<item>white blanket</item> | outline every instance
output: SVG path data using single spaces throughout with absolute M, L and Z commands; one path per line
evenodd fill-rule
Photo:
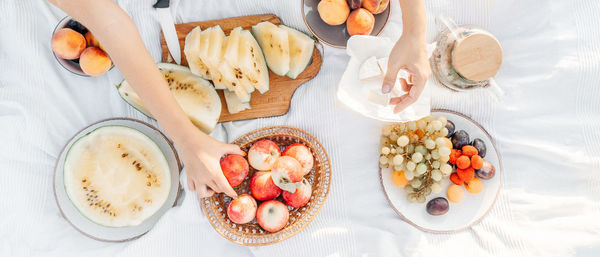
M 124 116 L 150 121 L 119 98 L 114 86 L 121 80 L 116 68 L 107 76 L 96 78 L 78 77 L 61 68 L 52 55 L 49 41 L 55 25 L 65 14 L 44 1 L 1 0 L 0 8 L 0 256 L 357 256 L 600 256 L 600 74 L 600 5 L 598 1 L 446 0 L 427 0 L 429 41 L 435 34 L 434 16 L 443 12 L 460 23 L 479 24 L 497 36 L 504 49 L 504 63 L 496 79 L 505 94 L 499 99 L 484 90 L 459 93 L 432 84 L 432 105 L 465 113 L 483 125 L 495 139 L 503 157 L 505 182 L 498 201 L 488 216 L 472 228 L 458 233 L 439 235 L 419 231 L 401 220 L 388 205 L 381 190 L 377 173 L 377 149 L 381 123 L 352 112 L 335 100 L 336 87 L 348 58 L 343 50 L 326 48 L 323 66 L 317 77 L 300 87 L 294 95 L 289 113 L 281 117 L 221 124 L 212 136 L 229 141 L 248 131 L 266 126 L 283 124 L 303 128 L 321 140 L 333 162 L 332 188 L 324 208 L 304 231 L 285 241 L 271 246 L 251 248 L 236 245 L 220 237 L 202 216 L 196 197 L 186 196 L 181 205 L 168 212 L 149 234 L 134 241 L 123 243 L 105 243 L 88 238 L 71 227 L 61 216 L 52 194 L 52 177 L 55 160 L 66 141 L 79 129 L 99 119 Z M 300 13 L 300 1 L 263 0 L 173 1 L 178 22 L 186 22 L 264 13 L 276 13 L 285 24 L 307 31 Z M 154 58 L 159 61 L 159 26 L 149 0 L 117 1 L 133 18 Z M 401 32 L 401 17 L 397 1 L 392 0 L 392 19 L 382 35 L 397 38 Z

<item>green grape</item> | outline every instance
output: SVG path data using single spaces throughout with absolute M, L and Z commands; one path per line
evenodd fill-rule
M 394 132 L 393 131 L 389 137 L 392 142 L 397 142 L 397 140 L 399 137 L 397 133 Z
M 416 170 L 415 168 L 417 174 L 420 175 L 424 174 L 427 170 L 427 165 L 423 163 L 419 163 L 416 168 Z
M 409 160 L 406 164 L 407 171 L 414 171 L 416 167 L 416 164 L 414 162 L 410 161 Z
M 409 194 L 414 192 L 414 188 L 410 186 L 406 186 L 405 185 L 404 190 Z
M 442 163 L 447 163 L 449 161 L 450 157 L 448 156 L 440 156 L 439 161 Z
M 392 147 L 390 150 L 391 155 L 392 154 L 396 154 L 396 149 Z
M 392 130 L 392 126 L 387 125 L 389 126 L 384 126 L 382 129 L 382 134 L 385 136 L 389 136 Z
M 432 125 L 433 124 L 428 124 L 425 129 L 427 132 L 427 133 L 431 134 L 432 133 L 435 131 Z
M 387 164 L 388 160 L 388 158 L 386 156 L 382 155 L 381 157 L 380 155 L 379 163 L 382 164 Z
M 440 156 L 449 156 L 451 152 L 452 151 L 448 148 L 449 147 L 444 146 L 440 147 L 438 151 L 439 151 Z
M 380 151 L 382 153 L 380 154 L 386 155 L 390 153 L 390 148 L 385 146 L 383 147 L 382 147 Z
M 402 147 L 406 146 L 409 142 L 409 138 L 405 135 L 403 135 L 399 137 L 396 141 L 396 142 L 398 145 L 398 146 Z
M 403 170 L 403 169 L 402 165 L 394 165 L 394 170 L 398 171 Z
M 402 147 L 398 147 L 394 150 L 396 150 L 396 153 L 400 154 L 404 153 L 404 148 Z
M 413 188 L 417 188 L 421 186 L 422 183 L 420 179 L 413 179 L 410 183 Z
M 439 137 L 435 139 L 435 144 L 436 144 L 438 148 L 442 147 L 446 145 L 446 141 L 443 137 Z
M 426 187 L 424 191 L 425 195 L 429 195 L 433 192 L 432 191 L 431 187 Z
M 425 129 L 427 124 L 424 120 L 421 120 L 417 121 L 417 126 L 420 130 L 425 131 Z
M 438 120 L 435 120 L 430 123 L 430 124 L 434 130 L 441 130 L 443 126 L 442 124 L 443 123 Z
M 415 152 L 420 152 L 423 156 L 427 154 L 428 151 L 427 150 L 423 145 L 419 145 L 415 147 Z
M 429 154 L 425 155 L 425 160 L 429 160 L 427 161 L 431 160 L 431 154 L 427 153 Z
M 440 170 L 436 169 L 432 170 L 431 174 L 431 178 L 436 181 L 440 181 L 442 178 L 442 172 Z
M 417 202 L 421 203 L 425 203 L 426 201 L 426 199 L 424 195 L 420 195 L 419 197 L 418 195 Z
M 440 162 L 438 161 L 433 161 L 432 163 L 432 167 L 435 169 L 439 169 L 440 167 Z
M 418 199 L 417 198 L 414 194 L 415 193 L 410 193 L 412 194 L 408 194 L 407 197 L 408 201 L 411 202 L 417 202 Z
M 417 124 L 413 121 L 408 122 L 408 126 L 407 124 L 409 130 L 412 131 L 416 131 L 417 129 Z
M 432 150 L 431 153 L 431 155 L 434 160 L 438 160 L 440 157 L 438 150 Z
M 411 180 L 415 179 L 414 178 L 415 173 L 414 170 L 406 170 L 404 173 L 405 178 L 410 181 Z
M 412 158 L 411 158 L 414 163 L 420 163 L 423 159 L 423 155 L 419 152 L 415 152 L 412 156 Z
M 441 116 L 436 119 L 441 122 L 443 127 L 444 126 L 447 124 L 447 118 L 443 116 Z
M 449 176 L 452 172 L 452 166 L 446 163 L 445 163 L 441 165 L 440 170 L 444 176 Z
M 432 150 L 430 149 L 434 149 L 436 148 L 436 144 L 433 140 L 428 138 L 428 139 L 425 140 L 424 144 L 427 149 Z
M 441 192 L 442 191 L 442 187 L 440 183 L 438 182 L 436 182 L 431 185 L 431 187 L 432 193 L 437 194 Z
M 397 154 L 393 157 L 393 161 L 392 161 L 394 165 L 401 165 L 403 163 L 404 159 L 402 155 L 398 154 Z
M 406 153 L 411 154 L 414 152 L 415 148 L 415 146 L 411 144 L 410 144 L 406 146 Z
M 440 136 L 445 137 L 446 137 L 449 133 L 448 129 L 444 127 L 445 128 L 442 128 L 440 132 Z

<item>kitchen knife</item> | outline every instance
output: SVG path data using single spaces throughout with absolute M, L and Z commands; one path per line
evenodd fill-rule
M 168 49 L 171 55 L 177 64 L 181 64 L 181 50 L 174 23 L 169 7 L 170 0 L 159 0 L 152 6 L 157 9 L 159 20 L 164 37 L 167 44 Z

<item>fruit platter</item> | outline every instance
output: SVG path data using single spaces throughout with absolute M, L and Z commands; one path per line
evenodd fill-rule
M 223 194 L 218 194 L 201 200 L 201 206 L 209 222 L 219 234 L 231 241 L 242 245 L 253 246 L 267 245 L 282 241 L 298 233 L 311 222 L 325 202 L 329 191 L 331 179 L 331 165 L 328 156 L 320 142 L 307 132 L 296 128 L 281 126 L 277 127 L 269 127 L 253 131 L 231 142 L 238 145 L 247 155 L 227 155 L 221 161 L 221 167 L 225 176 L 239 196 L 233 199 Z
M 466 116 L 455 112 L 443 110 L 434 110 L 431 115 L 420 120 L 386 125 L 382 130 L 379 165 L 381 183 L 388 202 L 397 214 L 408 223 L 424 231 L 439 233 L 449 233 L 468 228 L 480 221 L 489 211 L 495 202 L 502 184 L 502 166 L 500 156 L 489 134 L 478 124 Z
M 58 157 L 54 173 L 54 191 L 56 200 L 63 217 L 82 233 L 97 240 L 116 242 L 134 239 L 148 232 L 166 211 L 175 205 L 179 192 L 179 173 L 181 169 L 178 156 L 172 144 L 159 130 L 146 123 L 128 118 L 114 118 L 95 123 L 79 131 L 65 146 Z

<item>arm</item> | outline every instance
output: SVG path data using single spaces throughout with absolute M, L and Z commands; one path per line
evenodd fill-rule
M 90 30 L 106 50 L 117 67 L 139 96 L 146 107 L 163 127 L 167 133 L 178 147 L 187 171 L 189 189 L 197 192 L 200 197 L 207 197 L 215 192 L 224 192 L 233 197 L 235 193 L 220 170 L 219 159 L 226 154 L 240 154 L 244 153 L 237 146 L 224 144 L 203 133 L 194 126 L 178 104 L 170 92 L 166 83 L 155 62 L 146 48 L 134 23 L 124 11 L 111 0 L 50 0 L 50 2 L 59 7 Z
M 428 60 L 425 37 L 426 27 L 426 15 L 425 11 L 424 0 L 399 0 L 402 9 L 403 33 L 391 51 L 388 63 L 388 69 L 383 82 L 382 89 L 383 93 L 389 93 L 393 89 L 399 69 L 406 69 L 411 75 L 412 80 L 410 85 L 405 79 L 400 79 L 402 90 L 409 93 L 400 97 L 392 98 L 389 104 L 396 105 L 393 112 L 400 112 L 415 102 L 423 90 L 426 82 L 431 72 Z

